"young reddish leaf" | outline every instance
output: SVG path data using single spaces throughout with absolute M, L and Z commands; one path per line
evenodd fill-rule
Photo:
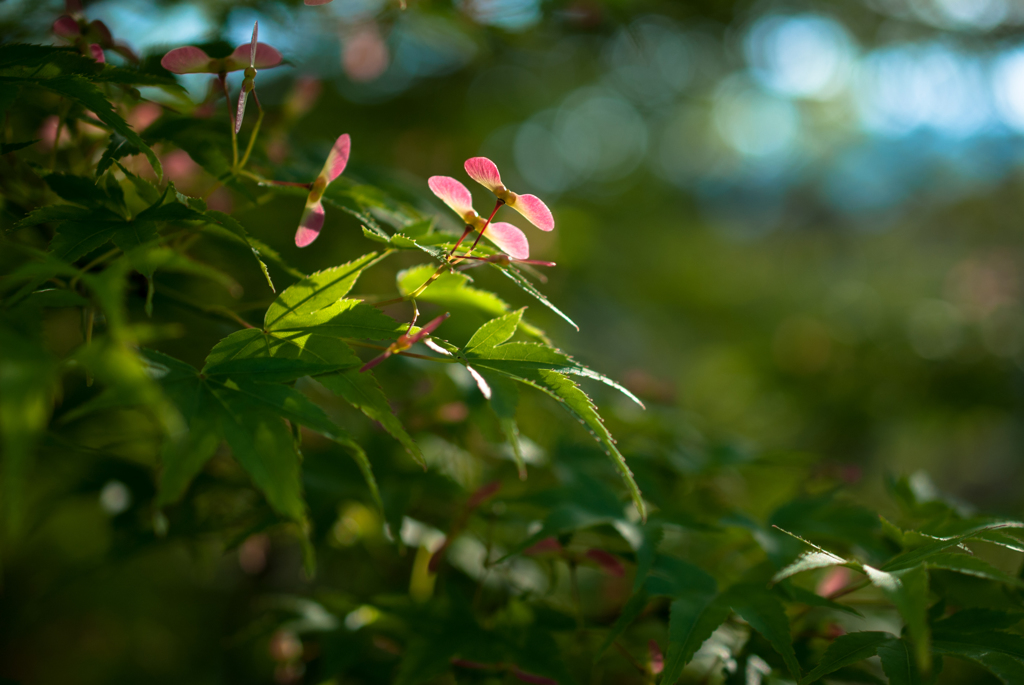
M 102 47 L 98 44 L 89 44 L 89 50 L 92 57 L 99 63 L 105 63 L 105 56 Z

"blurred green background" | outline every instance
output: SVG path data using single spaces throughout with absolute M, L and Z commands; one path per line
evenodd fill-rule
M 592 389 L 645 489 L 662 487 L 644 464 L 656 454 L 697 474 L 707 462 L 770 455 L 784 465 L 764 475 L 709 485 L 738 508 L 759 516 L 812 481 L 845 483 L 865 502 L 882 507 L 885 474 L 910 474 L 921 498 L 942 491 L 966 508 L 1020 517 L 1024 344 L 1021 206 L 1024 118 L 1024 8 L 1009 0 L 871 0 L 840 2 L 409 0 L 406 11 L 385 0 L 338 0 L 317 9 L 289 2 L 87 2 L 83 11 L 146 57 L 183 44 L 244 43 L 258 17 L 261 40 L 278 48 L 291 64 L 259 73 L 259 91 L 277 147 L 258 153 L 257 169 L 282 180 L 311 177 L 331 140 L 344 131 L 354 139 L 350 174 L 446 216 L 425 187 L 430 174 L 458 176 L 465 157 L 485 154 L 498 164 L 508 187 L 544 197 L 558 221 L 551 235 L 527 229 L 534 258 L 555 261 L 544 292 L 581 325 L 579 333 L 481 268 L 480 283 L 521 307 L 566 351 L 624 383 L 650 404 L 646 415 L 603 390 Z M 301 559 L 295 546 L 282 545 L 268 563 L 265 538 L 247 538 L 239 566 L 224 563 L 220 546 L 189 527 L 189 544 L 138 555 L 148 542 L 119 514 L 152 494 L 149 472 L 123 457 L 143 448 L 104 445 L 102 436 L 75 436 L 118 457 L 54 460 L 36 477 L 37 498 L 60 491 L 61 506 L 42 517 L 31 549 L 8 572 L 0 619 L 10 676 L 55 683 L 77 665 L 72 682 L 256 682 L 273 655 L 252 645 L 236 609 L 253 594 L 294 589 Z M 302 199 L 283 196 L 255 207 L 225 193 L 214 198 L 288 261 L 308 273 L 373 250 L 352 217 L 332 211 L 315 249 L 299 251 L 292 242 Z M 382 383 L 405 398 L 412 432 L 460 435 L 482 409 L 462 397 L 460 377 L 418 388 L 382 367 Z M 338 499 L 366 500 L 354 468 L 321 458 L 311 446 L 306 467 L 310 505 L 323 498 L 322 528 L 340 536 L 379 525 L 365 507 L 337 510 Z M 59 2 L 2 0 L 0 34 L 6 40 L 54 43 L 49 25 L 64 10 Z M 324 558 L 322 577 L 349 573 L 363 596 L 406 578 L 342 556 Z M 548 405 L 529 406 L 520 425 L 541 454 L 555 450 L 565 426 L 551 426 Z M 422 489 L 452 487 L 451 479 L 418 474 L 396 454 L 393 467 L 407 485 L 390 496 L 415 502 Z M 188 159 L 170 152 L 166 173 L 183 189 L 208 187 Z M 156 347 L 196 364 L 207 354 L 190 340 L 167 338 Z M 254 308 L 271 297 L 255 273 L 237 276 Z M 445 327 L 451 340 L 465 340 L 481 319 Z M 211 345 L 234 328 L 205 322 L 201 333 Z M 367 274 L 363 289 L 388 292 L 389 274 Z M 167 321 L 195 322 L 158 295 Z M 184 78 L 196 103 L 207 93 L 204 77 Z M 79 323 L 48 320 L 58 338 Z M 349 596 L 333 608 L 342 614 L 358 607 Z M 211 484 L 209 508 L 221 507 Z M 366 554 L 391 554 L 385 544 Z

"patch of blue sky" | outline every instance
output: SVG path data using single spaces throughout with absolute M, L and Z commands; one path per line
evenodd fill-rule
M 171 5 L 159 5 L 128 0 L 102 0 L 87 7 L 88 18 L 102 20 L 108 27 L 116 40 L 124 41 L 141 54 L 160 49 L 202 42 L 211 38 L 214 28 L 211 18 L 203 4 L 186 3 Z
M 469 3 L 465 0 L 460 0 L 457 4 L 461 9 L 471 15 L 474 20 L 482 24 L 498 27 L 510 31 L 518 31 L 526 29 L 540 21 L 541 17 L 540 0 L 473 0 Z

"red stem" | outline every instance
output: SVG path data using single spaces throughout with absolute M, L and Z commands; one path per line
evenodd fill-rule
M 307 189 L 307 190 L 312 188 L 313 183 L 305 183 L 281 181 L 266 179 L 260 179 L 260 185 L 272 185 L 294 187 L 299 187 Z
M 471 225 L 467 225 L 462 235 L 457 242 L 453 247 L 449 254 L 449 255 L 453 255 L 469 233 L 474 229 Z
M 227 112 L 229 117 L 229 121 L 233 131 L 236 123 L 231 111 L 231 99 L 226 80 L 226 74 L 222 72 L 219 76 L 224 92 L 227 103 Z
M 479 234 L 471 247 L 467 253 L 467 255 L 472 253 L 479 241 L 483 236 L 488 226 L 490 225 L 491 221 L 500 207 L 505 204 L 505 201 L 499 198 L 494 209 L 484 225 L 481 229 Z

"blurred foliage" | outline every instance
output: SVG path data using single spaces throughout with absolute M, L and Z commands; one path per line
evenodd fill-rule
M 1020 463 L 1024 321 L 1017 191 L 1014 35 L 1023 18 L 1009 2 L 830 3 L 813 7 L 739 3 L 495 0 L 301 3 L 2 3 L 0 7 L 0 203 L 0 676 L 14 682 L 539 683 L 1024 683 Z M 557 230 L 539 234 L 506 207 L 498 218 L 526 228 L 534 259 L 558 262 L 552 269 L 508 262 L 484 242 L 450 273 L 445 265 L 462 225 L 427 193 L 427 175 L 462 176 L 461 160 L 481 153 L 496 160 L 509 187 L 538 192 L 553 207 Z M 257 17 L 262 40 L 281 49 L 287 65 L 259 71 L 260 124 L 251 103 L 233 154 L 230 122 L 242 73 L 229 75 L 227 107 L 215 75 L 172 76 L 159 63 L 166 50 L 191 42 L 218 59 L 247 39 Z M 325 192 L 326 225 L 314 246 L 299 250 L 291 240 L 311 181 L 340 133 L 352 134 L 352 164 Z M 792 69 L 846 54 L 856 85 L 830 92 L 820 72 Z M 993 63 L 993 101 L 973 99 L 968 67 L 979 54 Z M 918 87 L 894 102 L 881 100 L 890 57 Z M 807 34 L 847 50 L 799 58 Z M 781 40 L 798 58 L 769 52 Z

